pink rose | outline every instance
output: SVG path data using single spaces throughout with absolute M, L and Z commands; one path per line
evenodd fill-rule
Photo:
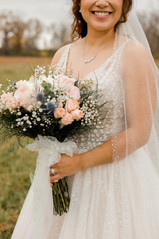
M 63 85 L 69 87 L 69 88 L 73 86 L 74 86 L 74 84 L 76 80 L 72 78 L 70 78 L 64 75 L 61 75 L 57 77 L 59 84 L 63 86 Z
M 7 109 L 12 110 L 18 108 L 20 105 L 16 98 L 13 96 L 13 93 L 4 93 L 3 95 L 2 93 L 1 100 L 4 101 L 6 104 L 6 108 L 9 108 Z
M 24 80 L 19 80 L 21 81 L 16 82 L 16 88 L 21 91 L 23 92 L 27 90 L 28 88 L 28 82 Z
M 13 93 L 5 93 L 1 95 L 1 99 L 2 101 L 6 101 L 10 100 L 13 96 Z
M 83 112 L 80 110 L 77 109 L 71 112 L 71 113 L 74 119 L 78 121 L 79 120 L 83 117 Z
M 67 112 L 69 112 L 73 111 L 77 109 L 79 109 L 79 105 L 78 101 L 70 99 L 68 101 L 67 99 L 66 106 L 65 107 Z
M 62 117 L 61 122 L 63 125 L 67 125 L 71 124 L 74 120 L 72 114 L 68 113 L 64 113 L 66 114 Z
M 35 104 L 35 100 L 34 96 L 36 95 L 34 84 L 28 81 L 22 80 L 16 83 L 17 90 L 16 90 L 14 95 L 16 100 L 19 102 L 20 106 L 27 110 L 29 110 L 30 106 L 33 106 L 31 105 Z
M 11 98 L 6 102 L 6 106 L 9 110 L 13 110 L 19 107 L 20 105 L 18 101 L 17 102 L 16 98 L 13 97 Z
M 55 119 L 56 118 L 62 118 L 65 114 L 66 113 L 64 108 L 57 108 L 54 112 Z
M 22 92 L 18 90 L 17 90 L 14 95 L 16 100 L 19 102 L 20 106 L 27 110 L 29 109 L 29 106 L 33 105 L 35 102 L 35 100 L 32 96 L 30 91 L 29 90 L 24 92 Z
M 69 96 L 73 99 L 75 100 L 79 100 L 80 98 L 80 92 L 79 88 L 75 86 L 71 86 L 68 92 L 69 92 Z
M 25 80 L 20 80 L 22 81 L 18 81 L 16 84 L 16 86 L 17 90 L 23 93 L 30 91 L 30 94 L 35 94 L 35 89 L 34 84 L 30 82 Z

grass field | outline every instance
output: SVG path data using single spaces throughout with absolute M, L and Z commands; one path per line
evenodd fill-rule
M 14 226 L 23 203 L 28 190 L 30 186 L 30 181 L 29 176 L 30 172 L 34 172 L 36 156 L 36 153 L 31 153 L 24 148 L 13 148 L 14 139 L 9 141 L 4 145 L 0 148 L 0 193 L 0 239 L 10 239 Z M 50 64 L 51 60 L 50 58 L 39 58 L 5 57 L 0 57 L 0 83 L 3 83 L 7 78 L 13 81 L 20 79 L 25 79 L 31 74 L 33 69 L 35 65 L 46 65 Z M 159 68 L 159 60 L 156 61 Z
M 0 149 L 0 211 L 0 239 L 10 239 L 14 226 L 23 203 L 28 190 L 30 186 L 30 181 L 29 176 L 30 172 L 34 172 L 36 157 L 36 153 L 31 153 L 24 148 L 13 148 L 14 139 L 9 141 L 4 145 Z M 46 65 L 50 64 L 51 60 L 50 58 L 38 58 L 4 57 L 0 57 L 0 83 L 4 83 L 6 79 L 13 81 L 21 79 L 26 79 L 31 74 L 33 69 L 35 65 Z

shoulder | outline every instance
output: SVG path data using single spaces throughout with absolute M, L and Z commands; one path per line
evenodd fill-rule
M 60 48 L 59 48 L 53 57 L 52 62 L 51 60 L 51 65 L 56 65 L 59 61 L 63 54 L 66 49 L 70 44 L 68 44 L 64 46 Z
M 130 40 L 126 45 L 123 51 L 123 61 L 128 64 L 129 63 L 133 63 L 133 62 L 137 64 L 139 62 L 141 62 L 141 59 L 146 60 L 146 59 L 150 59 L 150 54 L 148 50 L 145 46 L 138 42 L 133 40 Z
M 146 86 L 146 80 L 148 80 L 151 82 L 150 84 L 154 82 L 154 63 L 152 55 L 148 49 L 146 47 L 139 43 L 135 41 L 130 41 L 126 46 L 123 53 L 121 67 L 122 75 L 124 82 L 130 84 L 132 87 L 132 84 L 142 87 Z
M 138 42 L 133 40 L 130 40 L 126 45 L 124 48 L 122 55 L 121 64 L 123 73 L 124 73 L 131 70 L 131 71 L 135 70 L 135 71 L 139 70 L 140 71 L 144 71 L 147 67 L 147 69 L 151 66 L 152 62 L 152 57 L 150 53 L 146 47 Z

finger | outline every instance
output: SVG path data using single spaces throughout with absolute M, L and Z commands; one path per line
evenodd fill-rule
M 58 182 L 60 180 L 55 180 L 54 183 Z
M 57 174 L 55 175 L 50 177 L 50 182 L 52 183 L 56 181 L 57 180 L 61 179 L 63 177 L 59 174 Z
M 57 174 L 56 173 L 54 168 L 50 168 L 50 176 Z
M 61 170 L 60 169 L 56 169 L 55 171 L 55 168 L 52 172 L 52 169 L 50 171 L 50 177 L 53 176 L 58 175 L 56 174 L 61 174 Z M 53 172 L 54 171 L 54 174 Z
M 50 168 L 54 168 L 58 167 L 58 164 L 60 163 L 56 163 L 56 164 L 50 166 Z
M 51 185 L 49 186 L 53 187 L 53 183 L 55 183 L 59 181 L 60 180 L 55 180 L 49 184 Z

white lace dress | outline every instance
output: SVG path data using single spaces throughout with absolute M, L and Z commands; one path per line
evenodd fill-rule
M 41 228 L 34 222 L 31 229 L 32 209 L 32 188 L 30 189 L 19 218 L 12 239 L 88 239 L 159 239 L 159 178 L 151 161 L 143 148 L 141 148 L 132 154 L 119 162 L 119 177 L 120 185 L 120 203 L 122 208 L 122 218 L 120 221 L 120 212 L 119 205 L 116 201 L 116 192 L 114 186 L 114 164 L 101 165 L 79 172 L 69 178 L 70 186 L 71 200 L 69 212 L 61 217 L 52 215 L 52 206 L 48 203 L 47 207 L 50 208 L 51 217 L 43 222 L 43 226 L 46 232 L 45 237 L 42 236 Z M 124 119 L 122 99 L 120 88 L 121 73 L 119 64 L 122 52 L 126 43 L 122 47 L 115 52 L 105 63 L 96 70 L 87 75 L 87 78 L 92 78 L 95 82 L 98 78 L 98 85 L 99 89 L 104 90 L 106 99 L 112 102 L 116 101 L 116 109 L 113 115 L 112 120 L 104 119 L 102 129 L 96 129 L 84 135 L 76 135 L 71 138 L 78 146 L 78 153 L 87 151 L 106 141 L 112 136 L 124 129 Z M 71 45 L 68 45 L 59 61 L 58 65 L 65 73 L 68 54 Z

